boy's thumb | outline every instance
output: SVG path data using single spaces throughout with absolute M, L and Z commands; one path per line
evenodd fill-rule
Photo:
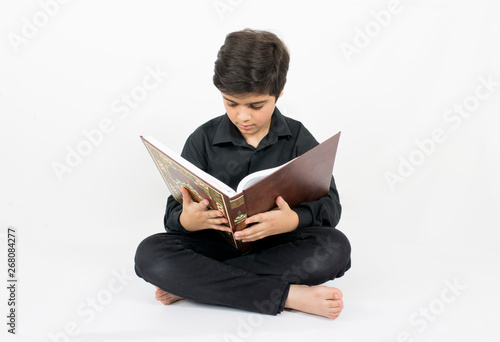
M 191 199 L 189 192 L 183 187 L 181 187 L 180 190 L 182 194 L 183 200 L 184 201 L 187 203 L 190 203 Z
M 280 209 L 287 209 L 289 208 L 288 203 L 282 198 L 284 197 L 278 196 L 278 199 L 277 197 L 276 203 Z

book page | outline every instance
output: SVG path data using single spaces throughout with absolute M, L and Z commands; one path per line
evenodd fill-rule
M 238 185 L 236 192 L 236 193 L 240 193 L 245 189 L 257 183 L 268 176 L 281 168 L 290 162 L 290 161 L 280 166 L 255 172 L 248 175 L 243 178 Z

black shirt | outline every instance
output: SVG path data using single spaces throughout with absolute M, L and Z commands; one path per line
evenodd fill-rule
M 282 165 L 319 144 L 309 131 L 299 121 L 283 116 L 275 106 L 269 131 L 256 148 L 248 144 L 237 128 L 229 119 L 226 114 L 215 118 L 198 127 L 188 138 L 182 151 L 181 156 L 206 172 L 212 175 L 235 190 L 240 180 L 250 173 Z M 322 226 L 335 227 L 340 219 L 341 207 L 338 194 L 333 176 L 328 195 L 316 201 L 304 203 L 293 209 L 298 214 L 299 222 L 297 229 L 313 226 Z M 182 211 L 182 205 L 169 195 L 164 221 L 166 231 L 174 231 L 189 232 L 179 223 L 179 217 Z

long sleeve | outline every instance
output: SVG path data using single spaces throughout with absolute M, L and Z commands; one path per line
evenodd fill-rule
M 182 205 L 174 199 L 172 195 L 170 195 L 167 200 L 166 211 L 164 217 L 164 222 L 165 230 L 169 232 L 172 231 L 188 232 L 180 223 L 179 219 L 182 211 Z
M 299 230 L 304 227 L 320 226 L 335 227 L 339 222 L 341 215 L 341 206 L 339 196 L 333 176 L 332 177 L 328 195 L 323 197 L 316 201 L 302 203 L 293 210 L 299 215 L 299 224 L 297 228 Z
M 167 200 L 166 210 L 164 217 L 164 226 L 166 231 L 178 231 L 186 233 L 190 233 L 180 224 L 179 218 L 182 211 L 182 204 L 178 202 L 170 195 Z M 207 166 L 207 162 L 199 152 L 204 150 L 199 146 L 201 142 L 197 142 L 193 137 L 192 134 L 187 140 L 182 151 L 181 156 L 195 165 L 202 170 L 206 171 Z

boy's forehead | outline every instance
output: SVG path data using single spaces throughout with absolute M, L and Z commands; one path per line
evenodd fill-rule
M 230 101 L 237 103 L 252 103 L 268 101 L 274 98 L 273 96 L 266 94 L 251 93 L 239 94 L 234 94 L 230 95 L 225 93 L 222 93 L 223 98 Z

